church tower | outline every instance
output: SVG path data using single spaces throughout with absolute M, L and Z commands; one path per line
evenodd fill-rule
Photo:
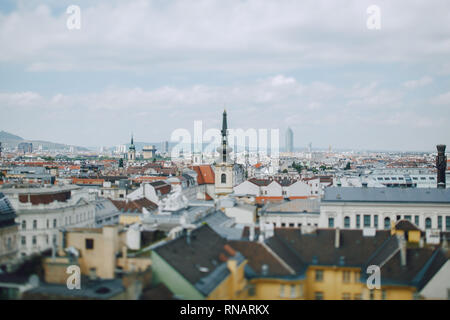
M 215 193 L 218 197 L 227 195 L 233 192 L 233 180 L 234 182 L 233 171 L 234 163 L 231 161 L 230 156 L 231 148 L 228 147 L 227 134 L 227 114 L 225 109 L 223 115 L 222 127 L 221 134 L 221 145 L 217 149 L 220 157 L 216 160 L 215 169 Z
M 133 140 L 133 134 L 131 137 L 131 144 L 128 151 L 128 161 L 130 162 L 134 162 L 136 159 L 136 152 Z

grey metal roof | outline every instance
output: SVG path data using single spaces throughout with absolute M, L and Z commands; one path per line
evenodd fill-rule
M 0 192 L 0 224 L 10 221 L 14 224 L 14 220 L 17 216 L 14 209 L 13 208 L 8 199 L 4 194 Z
M 450 204 L 450 189 L 424 188 L 369 188 L 335 187 L 325 188 L 325 193 L 322 202 L 380 202 L 403 203 L 441 203 Z

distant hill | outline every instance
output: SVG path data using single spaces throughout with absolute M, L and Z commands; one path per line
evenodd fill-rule
M 33 145 L 33 149 L 36 150 L 41 144 L 43 150 L 66 150 L 70 149 L 71 145 L 69 145 L 39 140 L 26 140 L 21 137 L 4 131 L 0 131 L 0 141 L 4 148 L 8 148 L 15 149 L 19 143 L 24 142 L 31 142 Z M 87 148 L 76 146 L 72 146 L 78 151 L 89 151 Z

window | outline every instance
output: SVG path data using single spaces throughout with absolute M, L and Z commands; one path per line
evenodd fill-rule
M 296 298 L 297 296 L 297 294 L 296 285 L 291 285 L 290 288 L 291 289 L 290 292 L 290 298 Z
M 382 300 L 386 300 L 387 298 L 387 294 L 386 290 L 383 289 L 381 292 L 381 294 Z
M 251 296 L 255 296 L 256 292 L 255 285 L 251 284 L 248 287 L 248 295 Z
M 401 215 L 397 215 L 396 217 L 396 221 L 402 220 L 401 219 Z
M 374 215 L 374 227 L 377 228 L 378 228 L 378 215 Z
M 54 245 L 55 244 L 57 243 L 57 235 L 53 235 L 52 240 Z
M 50 243 L 49 242 L 49 236 L 47 233 L 45 236 L 46 240 L 46 244 Z
M 285 295 L 284 294 L 285 286 L 286 285 L 282 284 L 280 286 L 280 297 L 284 297 Z
M 226 183 L 226 174 L 222 174 L 221 177 L 221 183 L 224 184 Z
M 323 300 L 323 292 L 315 292 L 315 300 Z
M 21 238 L 21 243 L 24 247 L 26 244 L 26 238 L 27 237 L 23 236 Z
M 416 226 L 419 226 L 419 216 L 417 215 L 416 214 L 414 218 Z
M 426 229 L 431 229 L 432 224 L 431 222 L 431 218 L 427 217 L 429 218 L 426 218 L 425 223 L 426 227 L 425 225 Z
M 384 220 L 384 229 L 390 229 L 391 225 L 390 224 L 390 218 L 388 217 L 387 216 Z
M 289 223 L 289 227 L 295 227 L 295 224 L 293 223 Z
M 360 215 L 356 215 L 356 228 L 360 228 Z
M 32 236 L 32 244 L 35 245 L 36 245 L 37 241 L 37 240 L 36 236 Z
M 360 280 L 360 278 L 361 276 L 359 271 L 356 271 L 355 274 L 355 282 L 359 282 Z
M 446 216 L 446 230 L 449 231 L 450 231 L 450 216 Z
M 334 219 L 333 217 L 329 217 L 328 220 L 328 227 L 330 228 L 334 228 Z
M 361 300 L 361 294 L 355 294 L 354 296 L 354 300 Z
M 25 230 L 26 228 L 26 220 L 22 220 L 22 229 Z
M 409 221 L 412 221 L 412 219 L 411 215 L 405 215 L 404 218 L 405 219 Z
M 350 293 L 343 293 L 342 295 L 342 299 L 345 300 L 350 300 L 351 298 L 351 297 Z
M 364 227 L 370 227 L 371 223 L 370 222 L 370 215 L 364 215 Z
M 53 222 L 53 228 L 56 228 L 57 226 L 57 219 L 54 219 Z
M 315 281 L 318 282 L 322 282 L 323 280 L 323 270 L 316 270 L 315 273 Z
M 303 285 L 301 284 L 298 285 L 299 289 L 299 297 L 303 297 Z
M 88 249 L 94 249 L 94 240 L 92 239 L 86 239 L 85 242 L 85 248 Z
M 47 219 L 46 222 L 46 227 L 48 230 L 49 226 L 49 219 Z
M 438 216 L 438 229 L 441 229 L 442 231 L 442 216 Z
M 346 216 L 344 219 L 344 227 L 346 228 L 350 228 L 350 217 Z
M 343 282 L 345 283 L 349 283 L 350 281 L 351 272 L 349 271 L 343 271 Z
M 33 220 L 33 229 L 37 229 L 37 220 Z

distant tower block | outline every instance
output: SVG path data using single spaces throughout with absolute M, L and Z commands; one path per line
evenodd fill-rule
M 438 153 L 436 158 L 437 178 L 437 188 L 446 188 L 446 176 L 447 158 L 445 154 L 446 145 L 437 145 L 437 149 Z
M 286 129 L 285 142 L 285 151 L 289 153 L 292 153 L 293 151 L 293 132 L 291 128 L 289 126 L 287 130 Z
M 151 145 L 153 146 L 145 146 L 143 149 L 143 157 L 146 161 L 147 160 L 155 158 L 157 149 L 155 145 Z

